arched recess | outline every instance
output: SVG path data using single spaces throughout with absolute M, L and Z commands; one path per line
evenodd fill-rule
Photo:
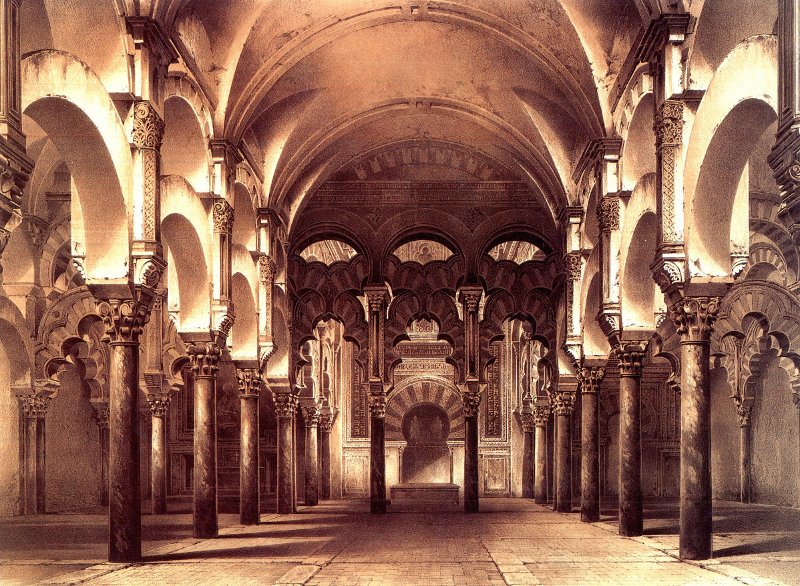
M 731 2 L 727 0 L 704 0 L 699 2 L 693 2 L 690 11 L 697 19 L 693 33 L 688 40 L 687 76 L 690 89 L 704 89 L 708 87 L 718 67 L 738 42 L 756 35 L 776 34 L 779 3 L 774 0 L 749 0 L 745 3 Z
M 20 431 L 20 407 L 14 392 L 30 392 L 33 357 L 33 350 L 22 313 L 6 298 L 0 296 L 0 443 L 3 447 L 5 455 L 0 461 L 0 518 L 19 513 L 20 496 L 19 491 L 20 483 L 18 458 Z
M 210 291 L 208 269 L 201 240 L 194 226 L 186 216 L 171 212 L 162 219 L 161 228 L 162 239 L 167 248 L 169 300 L 170 312 L 178 317 L 179 331 L 208 330 L 210 311 Z
M 686 243 L 690 274 L 698 276 L 727 277 L 732 273 L 731 254 L 742 252 L 732 249 L 731 241 L 746 240 L 749 229 L 747 164 L 754 148 L 777 118 L 777 45 L 774 37 L 756 37 L 739 44 L 724 61 L 715 75 L 699 107 L 689 140 L 684 175 L 685 192 Z
M 637 185 L 632 195 L 627 208 L 620 249 L 621 283 L 621 306 L 623 327 L 653 331 L 655 327 L 655 312 L 663 307 L 662 297 L 657 289 L 648 268 L 655 257 L 657 243 L 658 219 L 655 210 L 655 174 L 647 174 Z
M 209 178 L 212 163 L 207 145 L 209 140 L 204 134 L 201 122 L 191 104 L 181 96 L 172 96 L 167 98 L 164 104 L 164 118 L 165 126 L 161 149 L 162 167 L 162 175 L 181 175 L 198 192 L 207 192 L 211 190 Z
M 588 356 L 605 356 L 609 353 L 608 342 L 596 319 L 601 307 L 602 292 L 601 287 L 601 278 L 598 265 L 599 249 L 595 249 L 590 256 L 586 269 L 581 299 L 583 336 L 583 353 Z
M 232 278 L 232 294 L 236 317 L 231 333 L 233 347 L 231 352 L 232 358 L 251 359 L 256 359 L 258 355 L 258 327 L 257 312 L 251 284 L 247 277 L 240 272 L 235 272 Z
M 128 273 L 130 226 L 128 213 L 132 183 L 130 146 L 115 107 L 102 83 L 86 64 L 66 53 L 47 50 L 28 55 L 22 62 L 22 111 L 44 130 L 68 166 L 77 195 L 77 202 L 81 221 L 73 214 L 72 233 L 73 248 L 77 257 L 84 257 L 83 266 L 88 278 L 125 279 Z
M 242 183 L 236 182 L 234 189 L 234 220 L 232 234 L 233 247 L 241 247 L 247 251 L 256 250 L 256 235 L 257 233 L 255 211 L 254 210 L 253 197 Z
M 622 186 L 623 190 L 632 190 L 644 175 L 655 172 L 656 167 L 655 148 L 655 138 L 653 127 L 654 100 L 652 92 L 643 95 L 636 106 L 629 124 L 621 155 Z

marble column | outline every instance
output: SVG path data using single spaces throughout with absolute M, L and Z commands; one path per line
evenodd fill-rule
M 138 300 L 113 300 L 98 300 L 97 311 L 104 321 L 109 349 L 109 546 L 108 560 L 112 562 L 134 562 L 141 560 L 140 442 L 139 433 L 139 360 L 140 349 L 139 338 L 149 315 L 150 306 Z
M 320 412 L 318 406 L 315 405 L 303 406 L 303 415 L 305 423 L 305 495 L 305 505 L 310 506 L 318 505 L 319 497 L 318 429 Z
M 320 415 L 319 426 L 319 472 L 320 476 L 319 481 L 319 498 L 324 500 L 331 498 L 330 469 L 331 460 L 330 447 L 330 438 L 333 421 L 333 415 L 324 413 Z
M 167 502 L 167 477 L 166 473 L 167 459 L 167 436 L 166 421 L 170 397 L 169 393 L 147 396 L 152 416 L 151 421 L 151 486 L 152 514 L 165 514 Z
M 25 514 L 41 514 L 46 512 L 45 493 L 46 458 L 45 448 L 46 444 L 45 419 L 51 396 L 37 393 L 28 395 L 22 397 L 25 426 L 24 433 L 24 482 L 25 492 L 23 496 L 24 504 L 23 510 Z
M 216 342 L 200 342 L 189 346 L 188 353 L 191 358 L 195 392 L 194 409 L 193 534 L 195 538 L 209 538 L 218 536 L 216 409 L 216 380 L 221 349 Z
M 371 513 L 386 513 L 386 485 L 385 462 L 385 427 L 386 397 L 382 382 L 378 381 L 369 382 L 370 394 L 370 508 Z
M 462 393 L 462 399 L 464 408 L 465 426 L 464 482 L 464 511 L 468 513 L 474 513 L 479 511 L 479 476 L 478 472 L 479 448 L 478 416 L 481 399 L 478 383 L 468 382 L 465 389 Z
M 579 379 L 581 387 L 581 522 L 595 522 L 600 520 L 599 455 L 599 395 L 600 385 L 605 375 L 605 367 L 582 367 L 579 372 Z
M 100 504 L 106 507 L 109 503 L 108 481 L 109 433 L 109 411 L 108 402 L 99 403 L 95 403 L 95 419 L 98 427 L 100 447 L 100 467 L 101 471 L 100 490 Z
M 555 394 L 554 407 L 556 418 L 556 452 L 555 456 L 556 478 L 555 510 L 559 512 L 570 512 L 572 508 L 571 485 L 571 442 L 570 425 L 576 397 L 576 393 L 567 391 L 559 391 Z
M 240 418 L 240 523 L 244 525 L 254 525 L 259 523 L 260 517 L 259 436 L 259 395 L 261 379 L 258 369 L 237 367 L 237 380 L 239 388 L 241 409 Z
M 536 504 L 545 504 L 547 501 L 548 490 L 547 483 L 547 425 L 550 414 L 550 409 L 549 405 L 535 405 L 533 410 L 535 429 L 535 464 L 534 477 L 535 487 L 534 496 Z
M 752 408 L 752 399 L 748 400 L 738 399 L 736 406 L 739 425 L 739 466 L 740 488 L 740 502 L 747 503 L 751 500 L 750 446 L 750 419 Z
M 277 425 L 277 514 L 290 514 L 294 512 L 294 492 L 295 488 L 293 464 L 293 422 L 295 414 L 295 402 L 292 393 L 274 393 Z
M 534 486 L 535 482 L 534 457 L 535 445 L 535 428 L 533 410 L 532 405 L 525 405 L 521 414 L 521 421 L 523 432 L 523 452 L 522 475 L 522 498 L 534 498 L 535 492 Z
M 711 432 L 711 412 L 709 366 L 711 333 L 717 316 L 721 296 L 693 296 L 684 298 L 670 306 L 670 315 L 681 338 L 681 420 L 680 527 L 679 554 L 681 559 L 701 560 L 711 558 L 712 552 Z
M 623 536 L 640 536 L 643 531 L 643 511 L 641 481 L 641 434 L 640 429 L 642 361 L 644 357 L 646 342 L 634 343 L 623 342 L 615 352 L 619 362 L 620 375 L 619 390 L 619 483 L 618 487 L 619 501 L 619 534 Z

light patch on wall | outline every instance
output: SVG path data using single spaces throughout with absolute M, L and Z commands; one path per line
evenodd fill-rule
M 489 255 L 496 260 L 507 260 L 519 264 L 534 260 L 544 260 L 546 255 L 538 247 L 531 243 L 523 241 L 513 240 L 500 243 L 489 250 Z
M 321 262 L 328 265 L 341 261 L 346 262 L 358 254 L 352 247 L 345 243 L 337 240 L 324 240 L 313 243 L 300 252 L 300 256 L 307 262 Z

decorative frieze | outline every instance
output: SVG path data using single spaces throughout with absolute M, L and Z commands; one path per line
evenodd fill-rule
M 488 438 L 502 438 L 503 434 L 502 424 L 503 420 L 501 388 L 500 383 L 500 346 L 496 343 L 489 344 L 489 353 L 494 360 L 487 366 L 486 371 L 487 382 L 486 387 L 486 404 L 484 424 L 484 435 Z

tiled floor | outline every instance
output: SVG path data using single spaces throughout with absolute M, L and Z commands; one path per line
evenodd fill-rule
M 365 501 L 331 501 L 289 516 L 263 515 L 260 526 L 240 527 L 234 514 L 220 516 L 220 537 L 212 540 L 192 539 L 190 515 L 144 516 L 143 525 L 145 560 L 142 564 L 105 564 L 106 518 L 101 514 L 69 514 L 20 517 L 0 521 L 0 584 L 192 584 L 291 584 L 328 585 L 397 584 L 401 585 L 536 584 L 774 584 L 777 580 L 800 584 L 800 511 L 722 503 L 715 508 L 715 560 L 702 563 L 686 563 L 676 560 L 677 534 L 675 505 L 647 506 L 646 536 L 634 539 L 617 537 L 612 509 L 598 525 L 580 524 L 577 514 L 559 514 L 521 499 L 483 499 L 481 514 L 445 513 L 390 513 L 383 516 L 369 515 Z

